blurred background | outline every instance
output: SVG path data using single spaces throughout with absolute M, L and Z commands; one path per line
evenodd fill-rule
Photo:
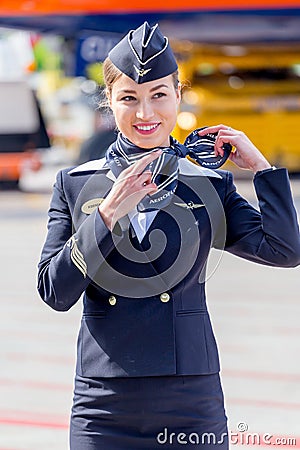
M 243 130 L 274 165 L 288 167 L 298 215 L 300 204 L 300 0 L 254 0 L 248 5 L 235 0 L 187 1 L 161 4 L 156 0 L 149 5 L 132 0 L 126 8 L 119 0 L 97 2 L 93 0 L 45 0 L 41 1 L 7 0 L 0 8 L 0 213 L 1 270 L 0 367 L 0 450 L 68 449 L 68 424 L 72 395 L 76 338 L 80 320 L 81 306 L 80 302 L 66 314 L 52 312 L 38 298 L 36 291 L 36 267 L 46 232 L 47 210 L 56 173 L 59 169 L 102 157 L 109 144 L 115 139 L 115 126 L 112 116 L 104 105 L 102 63 L 108 52 L 125 33 L 147 21 L 152 25 L 158 22 L 162 30 L 169 38 L 179 63 L 180 78 L 184 86 L 183 97 L 174 134 L 181 142 L 196 127 L 221 123 Z M 230 428 L 239 435 L 233 446 L 241 449 L 247 433 L 270 434 L 282 440 L 272 445 L 300 448 L 300 382 L 299 269 L 277 269 L 257 266 L 228 255 L 215 255 L 208 290 L 209 305 L 221 352 L 223 382 Z M 237 171 L 229 161 L 225 168 L 234 171 L 238 190 L 256 207 L 251 175 L 246 171 Z M 257 448 L 268 445 L 262 440 Z

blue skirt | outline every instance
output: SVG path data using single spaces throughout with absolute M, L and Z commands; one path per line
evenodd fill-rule
M 76 376 L 74 398 L 71 417 L 70 434 L 70 450 L 128 450 L 143 449 L 147 450 L 162 449 L 191 449 L 200 448 L 204 450 L 228 450 L 228 442 L 227 418 L 224 409 L 224 402 L 219 373 L 209 375 L 114 378 L 99 378 L 93 379 Z

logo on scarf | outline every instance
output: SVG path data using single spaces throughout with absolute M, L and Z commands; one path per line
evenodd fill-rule
M 112 149 L 110 153 L 111 153 L 111 157 L 112 156 L 115 163 L 118 167 L 122 167 L 122 164 L 118 156 L 113 149 Z
M 158 198 L 150 199 L 150 204 L 157 203 L 161 201 L 166 199 L 167 198 L 171 195 L 174 194 L 175 190 L 174 188 L 173 190 L 171 190 L 167 192 L 160 197 Z

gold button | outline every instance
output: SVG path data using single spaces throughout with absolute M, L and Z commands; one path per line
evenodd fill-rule
M 170 295 L 167 293 L 163 293 L 160 295 L 160 299 L 162 303 L 163 302 L 165 303 L 169 301 L 170 299 Z
M 117 301 L 116 297 L 112 295 L 112 296 L 109 297 L 109 301 L 110 305 L 114 306 L 115 304 L 116 306 Z

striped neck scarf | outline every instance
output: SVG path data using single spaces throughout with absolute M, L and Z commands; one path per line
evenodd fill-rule
M 185 145 L 180 144 L 177 140 L 170 136 L 170 147 L 158 147 L 151 149 L 143 149 L 130 142 L 125 136 L 119 133 L 115 142 L 111 144 L 106 153 L 107 164 L 114 175 L 117 178 L 123 170 L 145 156 L 159 149 L 162 149 L 162 154 L 155 160 L 148 165 L 145 170 L 150 170 L 152 173 L 151 181 L 157 185 L 158 189 L 154 194 L 146 195 L 137 206 L 138 212 L 146 212 L 163 208 L 167 206 L 171 201 L 176 189 L 178 181 L 178 159 L 188 156 L 195 160 L 200 165 L 207 168 L 218 168 L 225 162 L 231 150 L 230 144 L 224 144 L 229 147 L 224 149 L 224 158 L 214 156 L 214 135 L 208 135 L 201 137 L 196 133 L 200 130 L 198 128 L 185 139 Z

